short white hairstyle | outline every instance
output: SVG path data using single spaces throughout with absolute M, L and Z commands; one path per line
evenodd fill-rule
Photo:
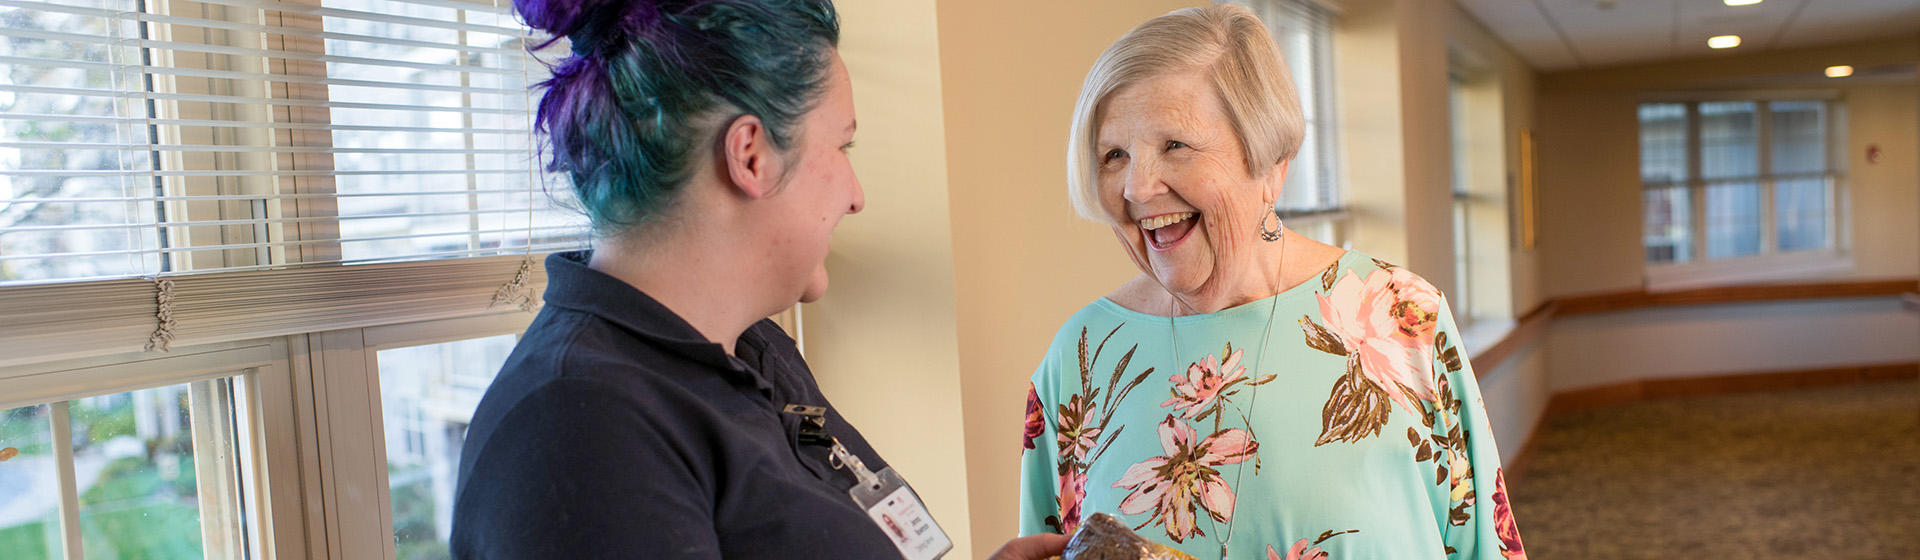
M 1299 97 L 1286 64 L 1267 27 L 1246 7 L 1230 4 L 1216 4 L 1208 7 L 1179 9 L 1143 23 L 1110 45 L 1096 61 L 1086 77 L 1072 116 L 1067 159 L 1068 193 L 1072 208 L 1082 218 L 1112 224 L 1099 199 L 1097 141 L 1101 107 L 1108 96 L 1129 85 L 1169 74 L 1202 69 L 1218 94 L 1244 150 L 1249 174 L 1261 178 L 1271 167 L 1294 157 L 1302 143 L 1305 125 Z

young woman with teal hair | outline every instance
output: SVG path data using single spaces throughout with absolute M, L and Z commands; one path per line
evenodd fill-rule
M 452 549 L 455 558 L 935 558 L 949 543 L 894 472 L 822 395 L 792 339 L 765 317 L 823 295 L 828 284 L 824 263 L 834 225 L 865 203 L 847 156 L 856 127 L 850 80 L 837 52 L 837 12 L 828 0 L 515 0 L 527 24 L 569 40 L 574 53 L 556 66 L 537 113 L 552 171 L 564 172 L 597 231 L 593 250 L 550 255 L 546 303 L 476 410 L 463 450 L 453 516 Z M 1040 558 L 1060 551 L 1065 537 L 1047 536 L 1011 541 L 995 558 Z

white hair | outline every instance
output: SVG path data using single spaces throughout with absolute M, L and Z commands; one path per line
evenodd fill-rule
M 1246 7 L 1230 4 L 1217 4 L 1203 8 L 1185 8 L 1149 20 L 1124 35 L 1103 52 L 1087 75 L 1073 113 L 1067 157 L 1068 194 L 1073 210 L 1085 219 L 1112 224 L 1099 199 L 1097 141 L 1101 106 L 1109 95 L 1129 85 L 1157 77 L 1202 68 L 1216 90 L 1244 150 L 1249 174 L 1261 178 L 1271 167 L 1292 158 L 1301 146 L 1305 125 L 1299 98 L 1287 67 L 1267 27 Z

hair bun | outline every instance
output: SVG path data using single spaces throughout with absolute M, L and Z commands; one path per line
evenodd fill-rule
M 625 28 L 629 32 L 644 28 L 659 17 L 664 8 L 662 0 L 514 0 L 515 8 L 530 27 L 544 31 L 556 38 L 563 37 L 574 38 L 576 52 L 585 52 L 578 43 L 604 41 L 608 31 Z

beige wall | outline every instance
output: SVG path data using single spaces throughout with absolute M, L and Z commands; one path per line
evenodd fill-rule
M 1848 63 L 1859 69 L 1893 66 L 1911 69 L 1920 61 L 1920 39 L 1909 38 L 1786 52 L 1749 54 L 1545 75 L 1541 78 L 1540 129 L 1542 281 L 1546 295 L 1557 296 L 1641 289 L 1644 275 L 1636 107 L 1649 94 L 1691 90 L 1823 89 L 1836 92 L 1847 107 L 1847 181 L 1851 196 L 1852 278 L 1913 277 L 1920 272 L 1920 122 L 1915 113 L 1917 92 L 1908 69 L 1903 83 L 1863 83 L 1817 78 L 1822 67 Z M 1558 320 L 1547 336 L 1549 388 L 1558 391 L 1643 379 L 1705 376 L 1920 361 L 1919 324 L 1890 298 L 1651 309 Z M 1865 145 L 1878 144 L 1886 154 L 1880 164 L 1865 164 Z M 1810 77 L 1795 81 L 1781 76 L 1794 73 Z
M 949 204 L 938 38 L 934 0 L 840 0 L 836 2 L 844 23 L 840 52 L 852 77 L 859 130 L 851 159 L 866 193 L 866 210 L 845 219 L 837 229 L 828 262 L 832 285 L 824 300 L 804 306 L 802 315 L 807 358 L 825 394 L 899 472 L 911 482 L 956 544 L 951 558 L 972 558 L 966 449 L 957 443 L 964 440 L 959 351 L 956 341 L 955 274 Z
M 1015 533 L 1020 443 L 1027 382 L 1057 327 L 1073 312 L 1137 273 L 1107 228 L 1073 218 L 1066 203 L 1064 160 L 1069 115 L 1085 74 L 1098 54 L 1112 41 L 1141 22 L 1177 8 L 1204 5 L 1205 1 L 1101 1 L 950 0 L 939 3 L 939 29 L 946 132 L 946 170 L 950 194 L 961 381 L 959 395 L 966 412 L 966 459 L 976 557 L 984 554 Z
M 1916 115 L 1920 92 L 1913 84 L 1898 85 L 1873 85 L 1848 88 L 1842 92 L 1849 108 L 1847 160 L 1849 182 L 1853 199 L 1853 248 L 1856 254 L 1854 275 L 1863 277 L 1913 276 L 1920 273 L 1920 115 Z M 1865 158 L 1868 145 L 1878 145 L 1884 153 L 1880 163 L 1868 164 Z
M 1551 296 L 1640 289 L 1643 275 L 1636 106 L 1649 94 L 1702 88 L 1702 84 L 1724 89 L 1754 78 L 1797 72 L 1812 75 L 1831 64 L 1851 64 L 1861 69 L 1890 65 L 1911 67 L 1920 62 L 1920 38 L 1833 47 L 1543 75 L 1540 103 L 1541 240 L 1544 290 Z M 1913 276 L 1920 273 L 1920 213 L 1914 212 L 1920 191 L 1920 146 L 1916 146 L 1915 89 L 1911 80 L 1903 84 L 1850 85 L 1842 80 L 1824 87 L 1840 91 L 1850 116 L 1848 143 L 1849 184 L 1855 214 L 1851 224 L 1857 277 Z M 1866 143 L 1880 144 L 1887 156 L 1881 164 L 1866 165 L 1863 156 Z

